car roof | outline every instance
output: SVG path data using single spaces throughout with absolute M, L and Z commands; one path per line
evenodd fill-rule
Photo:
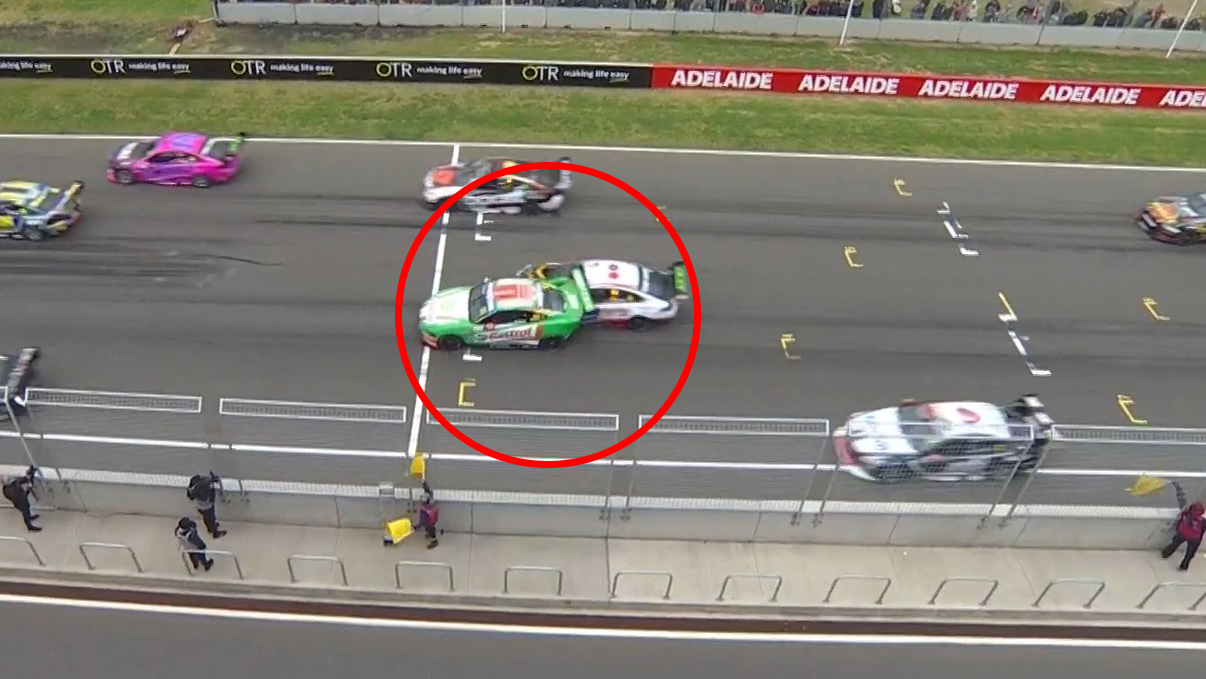
M 24 206 L 31 205 L 53 188 L 45 184 L 34 182 L 13 180 L 0 183 L 0 203 L 13 203 Z
M 588 286 L 595 288 L 603 288 L 613 286 L 635 290 L 639 290 L 642 282 L 643 276 L 642 266 L 637 264 L 615 260 L 594 259 L 596 260 L 583 260 L 581 263 Z
M 930 402 L 917 405 L 922 408 L 926 409 L 935 422 L 941 423 L 945 428 L 945 438 L 956 439 L 963 437 L 977 437 L 1009 439 L 1018 437 L 1019 430 L 1011 427 L 1000 407 L 992 403 L 972 401 L 953 401 L 949 402 Z
M 492 311 L 505 310 L 532 310 L 541 308 L 543 303 L 542 287 L 537 283 L 527 278 L 501 278 L 490 282 L 488 294 Z
M 197 132 L 170 132 L 158 138 L 151 152 L 156 153 L 167 151 L 175 151 L 196 154 L 200 154 L 208 140 L 208 136 Z

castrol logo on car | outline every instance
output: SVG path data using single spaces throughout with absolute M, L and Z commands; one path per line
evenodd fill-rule
M 765 90 L 769 91 L 773 89 L 774 73 L 765 71 L 752 71 L 725 69 L 676 69 L 671 79 L 670 87 L 678 87 L 712 89 L 757 90 Z

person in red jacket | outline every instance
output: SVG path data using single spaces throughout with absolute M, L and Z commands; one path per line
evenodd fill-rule
M 1186 495 L 1179 484 L 1174 483 L 1178 504 L 1182 509 L 1175 526 L 1172 540 L 1161 552 L 1162 558 L 1169 559 L 1182 543 L 1186 544 L 1186 550 L 1185 555 L 1180 564 L 1178 570 L 1183 572 L 1188 570 L 1188 566 L 1196 553 L 1206 532 L 1206 508 L 1201 501 L 1196 501 L 1186 506 Z

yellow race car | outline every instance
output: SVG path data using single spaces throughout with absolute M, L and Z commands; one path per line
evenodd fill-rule
M 65 189 L 53 187 L 47 184 L 25 181 L 7 181 L 0 183 L 0 238 L 40 241 L 61 235 L 66 232 L 78 222 L 81 216 L 79 198 L 84 189 L 84 182 L 74 181 Z

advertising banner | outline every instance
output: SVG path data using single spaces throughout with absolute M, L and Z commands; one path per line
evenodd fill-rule
M 395 59 L 373 58 L 236 56 L 172 56 L 0 55 L 0 78 L 92 79 L 127 80 L 149 79 L 195 81 L 290 81 L 440 83 L 632 89 L 649 89 L 652 66 L 635 64 L 560 63 L 556 62 L 437 59 Z
M 1159 109 L 1189 109 L 1206 110 L 1206 87 L 979 77 L 744 68 L 654 65 L 652 83 L 654 88 L 761 92 L 808 95 L 813 94 L 861 96 L 901 99 L 966 100 Z

